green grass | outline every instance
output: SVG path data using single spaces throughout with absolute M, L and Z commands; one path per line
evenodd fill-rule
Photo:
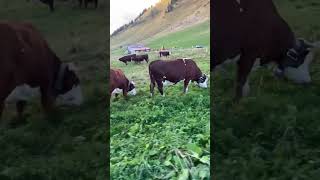
M 147 40 L 146 43 L 149 47 L 154 48 L 161 48 L 163 44 L 164 46 L 168 48 L 176 47 L 185 48 L 190 48 L 193 46 L 198 45 L 202 45 L 208 47 L 210 47 L 210 23 L 211 22 L 207 21 L 206 22 L 193 26 L 177 32 L 171 33 L 162 37 L 152 38 Z
M 262 69 L 251 73 L 250 80 L 251 91 L 249 96 L 242 99 L 239 104 L 232 103 L 234 92 L 235 66 L 228 66 L 228 74 L 217 73 L 213 81 L 212 95 L 214 100 L 213 104 L 214 134 L 214 139 L 215 175 L 216 179 L 243 179 L 247 180 L 264 179 L 274 179 L 278 180 L 297 179 L 301 180 L 306 179 L 318 179 L 320 170 L 319 167 L 319 147 L 320 110 L 318 106 L 320 101 L 320 77 L 319 73 L 320 68 L 319 64 L 320 56 L 319 51 L 317 51 L 316 59 L 311 66 L 311 73 L 313 81 L 312 85 L 305 87 L 291 83 L 285 80 L 279 80 L 275 78 L 270 70 Z M 275 1 L 280 13 L 287 21 L 299 37 L 303 37 L 310 40 L 320 40 L 319 22 L 320 12 L 320 4 L 315 0 L 302 1 L 302 0 L 282 0 Z
M 121 95 L 117 98 L 112 98 L 111 103 L 110 115 L 111 131 L 111 179 L 130 179 L 134 180 L 143 179 L 176 179 L 180 178 L 185 179 L 189 178 L 194 179 L 209 179 L 210 155 L 210 100 L 209 89 L 201 89 L 194 85 L 190 85 L 188 94 L 183 95 L 183 83 L 168 87 L 164 89 L 166 96 L 163 98 L 155 87 L 155 97 L 150 98 L 149 86 L 148 63 L 137 64 L 130 62 L 126 65 L 117 59 L 124 54 L 124 50 L 118 49 L 111 52 L 111 68 L 118 68 L 123 70 L 128 79 L 132 80 L 136 83 L 137 95 L 125 100 Z M 172 51 L 171 59 L 180 57 L 189 57 L 193 58 L 200 68 L 202 72 L 208 74 L 210 66 L 210 56 L 208 50 L 204 49 L 183 49 L 181 50 Z M 155 52 L 150 52 L 148 58 L 152 61 L 158 59 L 158 54 Z M 184 43 L 175 45 L 179 47 L 190 47 Z M 190 33 L 189 36 L 198 37 L 197 33 Z
M 0 179 L 90 179 L 106 179 L 108 173 L 106 169 L 107 162 L 106 143 L 106 135 L 107 131 L 106 124 L 106 91 L 107 87 L 106 78 L 107 73 L 106 54 L 107 18 L 105 14 L 107 3 L 102 3 L 98 9 L 78 9 L 77 4 L 57 2 L 56 12 L 50 13 L 46 5 L 18 0 L 0 1 L 0 21 L 23 21 L 32 22 L 40 31 L 51 47 L 63 61 L 73 62 L 77 65 L 85 101 L 80 107 L 57 107 L 55 113 L 48 116 L 44 114 L 38 98 L 28 104 L 26 111 L 28 124 L 22 126 L 18 128 L 8 128 L 6 124 L 15 118 L 15 109 L 13 105 L 9 105 L 3 114 L 0 131 Z

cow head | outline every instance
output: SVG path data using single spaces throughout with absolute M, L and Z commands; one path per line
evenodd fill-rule
M 119 61 L 124 62 L 122 63 L 127 63 L 125 59 L 125 57 L 121 57 L 120 59 L 119 57 Z
M 209 86 L 207 84 L 208 80 L 208 76 L 207 78 L 206 74 L 202 74 L 204 75 L 200 76 L 200 78 L 196 81 L 197 85 L 201 88 L 206 88 Z
M 80 85 L 80 81 L 76 73 L 76 69 L 74 65 L 72 63 L 64 64 L 66 63 L 61 63 L 57 76 L 56 81 L 54 87 L 57 93 L 57 104 L 60 105 L 81 105 L 83 101 L 82 91 Z
M 136 91 L 135 84 L 133 81 L 129 81 L 128 90 L 128 94 L 134 96 L 136 95 Z
M 303 84 L 312 82 L 311 81 L 311 79 L 309 70 L 309 66 L 313 59 L 313 54 L 312 50 L 314 47 L 314 45 L 302 39 L 297 39 L 297 40 L 294 47 L 288 50 L 285 57 L 281 62 L 277 70 L 276 71 L 276 75 L 280 76 L 284 76 L 290 80 L 291 80 L 296 83 Z

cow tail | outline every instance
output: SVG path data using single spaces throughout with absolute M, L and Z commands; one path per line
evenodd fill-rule
M 154 76 L 152 74 L 150 69 L 150 65 L 149 67 L 149 74 L 151 83 L 155 82 Z

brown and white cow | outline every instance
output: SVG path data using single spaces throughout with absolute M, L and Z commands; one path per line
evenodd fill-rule
M 60 104 L 75 105 L 80 105 L 82 102 L 82 95 L 80 85 L 80 80 L 76 74 L 74 66 L 69 64 L 63 63 L 49 47 L 47 43 L 40 33 L 34 28 L 32 24 L 26 23 L 16 23 L 2 22 L 0 25 L 0 81 L 0 116 L 7 101 L 8 102 L 16 102 L 18 116 L 21 117 L 25 106 L 30 97 L 36 94 L 41 94 L 41 101 L 44 109 L 47 113 L 51 109 L 56 99 L 60 100 Z
M 248 77 L 254 64 L 263 65 L 273 62 L 277 64 L 276 74 L 279 76 L 284 76 L 297 83 L 311 83 L 311 78 L 309 72 L 309 65 L 313 59 L 312 51 L 315 44 L 310 43 L 302 39 L 297 38 L 285 20 L 281 17 L 273 3 L 272 0 L 215 0 L 213 3 L 212 20 L 214 27 L 212 31 L 212 43 L 213 65 L 212 69 L 215 70 L 217 66 L 222 64 L 235 57 L 241 57 L 238 59 L 234 59 L 238 64 L 236 87 L 236 100 L 248 94 L 249 90 Z
M 124 93 L 122 94 L 126 97 L 129 93 L 129 95 L 136 95 L 136 91 L 134 82 L 133 81 L 129 81 L 128 79 L 120 69 L 110 69 L 110 89 L 109 93 L 111 97 L 111 95 L 115 94 L 116 97 L 119 93 Z
M 156 82 L 160 94 L 164 96 L 163 87 L 164 86 L 175 84 L 181 81 L 184 81 L 184 88 L 183 92 L 187 94 L 189 82 L 196 82 L 199 87 L 203 88 L 207 88 L 209 86 L 207 85 L 208 77 L 204 74 L 203 74 L 195 62 L 191 59 L 179 59 L 175 60 L 171 60 L 167 61 L 159 60 L 154 61 L 149 64 L 149 74 L 151 83 L 150 84 L 150 92 L 152 97 L 154 93 L 154 89 Z

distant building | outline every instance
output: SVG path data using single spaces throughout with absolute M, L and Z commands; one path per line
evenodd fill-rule
M 133 45 L 129 45 L 127 48 L 128 54 L 134 54 L 140 52 L 149 52 L 151 49 L 148 47 L 143 46 L 145 45 L 140 44 L 137 44 Z

